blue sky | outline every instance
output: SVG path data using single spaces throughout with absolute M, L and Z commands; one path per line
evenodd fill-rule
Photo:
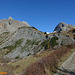
M 75 0 L 0 0 L 0 19 L 6 18 L 6 19 L 10 16 L 16 20 L 23 21 L 25 21 L 29 23 L 30 25 L 35 27 L 41 31 L 46 32 L 44 31 L 48 32 L 52 32 L 56 26 L 59 22 L 64 22 L 68 24 L 71 24 L 75 25 Z

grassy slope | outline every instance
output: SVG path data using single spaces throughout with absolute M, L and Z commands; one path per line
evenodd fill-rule
M 14 75 L 19 74 L 21 74 L 29 65 L 38 61 L 42 58 L 46 56 L 51 54 L 53 51 L 47 50 L 42 52 L 41 52 L 33 56 L 29 56 L 26 58 L 24 58 L 20 60 L 15 62 L 11 62 L 7 63 L 6 68 L 5 70 L 10 71 L 14 73 Z M 66 53 L 68 54 L 63 56 L 65 57 L 62 57 L 60 63 L 59 61 L 59 66 L 72 54 L 75 50 L 75 49 L 73 49 L 68 53 Z M 0 71 L 4 71 L 3 65 L 2 67 L 1 65 L 4 64 L 0 62 L 0 67 Z M 49 75 L 50 75 L 49 69 L 45 68 L 45 69 L 48 74 Z
M 7 64 L 7 70 L 11 69 L 12 71 L 13 69 L 14 75 L 22 73 L 30 64 L 36 62 L 44 56 L 48 55 L 54 51 L 52 51 L 46 50 L 48 51 L 44 51 L 40 53 L 38 53 L 38 54 L 33 56 L 29 56 L 26 58 L 24 58 L 16 62 L 11 63 L 13 62 L 11 62 Z M 18 68 L 16 67 L 19 66 Z
M 37 74 L 37 75 L 53 75 L 53 72 L 55 72 L 56 71 L 56 67 L 55 66 L 59 66 L 60 62 L 63 63 L 75 51 L 75 49 L 69 48 L 69 46 L 67 48 L 65 47 L 64 48 L 63 47 L 50 54 L 50 55 L 47 55 L 43 57 L 44 58 L 37 62 L 36 63 L 32 64 L 30 66 L 28 66 L 28 68 L 26 69 L 26 71 L 24 71 L 25 72 L 24 75 L 36 75 Z M 63 56 L 60 56 L 62 53 L 61 51 L 63 51 L 63 53 L 65 53 L 65 54 L 63 54 Z M 53 61 L 53 57 L 55 57 Z M 59 61 L 59 62 L 57 62 L 57 63 L 55 61 Z M 66 52 L 64 52 L 64 49 Z M 57 57 L 55 57 L 57 55 Z M 66 53 L 66 52 L 68 52 Z M 40 65 L 40 64 L 42 64 Z M 62 48 L 63 48 L 63 49 Z M 67 50 L 67 51 L 66 50 Z M 54 53 L 54 54 L 53 53 Z M 55 63 L 56 63 L 56 64 Z M 39 71 L 39 72 L 38 71 Z M 40 73 L 40 74 L 39 74 Z

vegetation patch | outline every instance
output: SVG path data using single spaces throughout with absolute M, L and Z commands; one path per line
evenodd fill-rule
M 34 40 L 26 40 L 28 41 L 24 44 L 30 45 L 34 46 L 32 45 L 38 45 L 39 43 L 39 41 L 32 39 Z
M 53 73 L 55 73 L 58 67 L 59 63 L 60 62 L 62 57 L 64 57 L 64 55 L 66 55 L 71 52 L 72 49 L 75 48 L 75 45 L 71 44 L 73 45 L 69 45 L 65 47 L 62 47 L 56 50 L 49 55 L 46 56 L 42 58 L 37 62 L 33 63 L 34 64 L 29 65 L 29 67 L 25 70 L 23 75 L 53 75 Z
M 24 58 L 16 62 L 12 63 L 13 62 L 8 63 L 8 67 L 7 65 L 8 71 L 9 69 L 14 72 L 14 75 L 20 74 L 31 64 L 36 62 L 43 57 L 52 53 L 54 51 L 47 50 L 45 51 L 44 51 L 33 56 L 29 56 L 26 58 Z M 20 68 L 15 68 L 15 66 L 18 66 L 16 65 L 20 65 Z
M 19 59 L 19 56 L 16 56 L 15 59 Z
M 30 27 L 37 30 L 38 30 L 38 29 L 34 27 Z
M 2 48 L 3 49 L 9 49 L 9 50 L 8 54 L 10 52 L 17 47 L 21 45 L 19 44 L 22 44 L 23 40 L 23 38 L 22 38 L 18 40 L 13 44 Z
M 9 71 L 10 69 L 10 72 L 14 72 L 14 74 L 13 75 L 21 74 L 26 75 L 44 75 L 42 74 L 47 75 L 53 75 L 53 72 L 51 71 L 56 71 L 56 68 L 54 66 L 58 67 L 59 66 L 59 62 L 63 59 L 60 59 L 65 57 L 63 56 L 67 57 L 65 56 L 72 51 L 74 50 L 70 50 L 75 47 L 75 45 L 67 45 L 66 47 L 62 47 L 56 50 L 50 50 L 50 49 L 43 51 L 42 52 L 37 54 L 33 56 L 29 56 L 26 58 L 24 58 L 20 60 L 13 63 L 11 62 L 7 64 L 7 70 Z M 20 68 L 15 68 L 15 66 L 18 66 L 16 65 L 20 65 Z
M 53 47 L 59 44 L 56 42 L 58 39 L 58 37 L 54 36 L 56 37 L 52 37 L 50 41 L 50 46 Z
M 44 49 L 49 49 L 50 47 L 54 48 L 53 47 L 59 44 L 57 43 L 58 37 L 54 36 L 56 37 L 52 37 L 49 41 L 49 39 L 45 40 L 41 43 L 42 47 L 46 48 Z
M 8 32 L 2 32 L 4 33 L 0 34 L 0 38 L 10 33 Z
M 10 45 L 10 46 L 3 47 L 3 49 L 8 49 L 12 50 L 16 47 L 14 45 Z
M 25 44 L 24 47 L 21 47 L 22 51 L 21 52 L 25 51 L 29 52 L 27 51 L 31 51 L 30 50 L 33 46 L 34 45 L 38 45 L 40 41 L 34 40 L 35 39 L 31 40 L 28 39 Z
M 48 40 L 44 40 L 41 44 L 43 47 L 48 43 L 49 39 Z
M 5 34 L 9 34 L 9 32 L 3 32 L 1 35 Z
M 17 29 L 26 28 L 26 26 L 25 26 L 21 27 L 20 27 Z
M 22 43 L 24 39 L 22 38 L 20 39 L 15 42 L 15 46 L 19 46 L 21 43 L 22 45 Z
M 44 34 L 47 34 L 47 32 L 44 32 Z

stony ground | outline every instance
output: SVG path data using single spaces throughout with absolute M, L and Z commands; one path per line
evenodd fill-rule
M 58 67 L 57 73 L 53 75 L 75 75 L 75 52 L 68 58 L 69 59 L 65 61 L 60 67 L 59 69 Z

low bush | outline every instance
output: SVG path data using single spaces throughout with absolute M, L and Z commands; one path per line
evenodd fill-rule
M 19 56 L 16 56 L 15 59 L 19 59 Z
M 41 44 L 43 47 L 47 44 L 49 40 L 44 40 Z
M 37 28 L 33 27 L 32 28 L 37 30 Z
M 55 41 L 58 40 L 58 37 L 54 36 L 56 37 L 51 38 L 50 42 L 50 46 L 53 47 L 59 44 Z
M 50 73 L 55 72 L 56 72 L 56 70 L 58 66 L 58 64 L 61 58 L 66 54 L 71 51 L 72 48 L 75 48 L 75 45 L 71 44 L 73 45 L 67 45 L 66 47 L 62 47 L 52 52 L 51 54 L 44 57 L 37 62 L 32 64 L 24 71 L 23 75 L 48 75 L 46 71 L 46 67 L 48 69 Z

